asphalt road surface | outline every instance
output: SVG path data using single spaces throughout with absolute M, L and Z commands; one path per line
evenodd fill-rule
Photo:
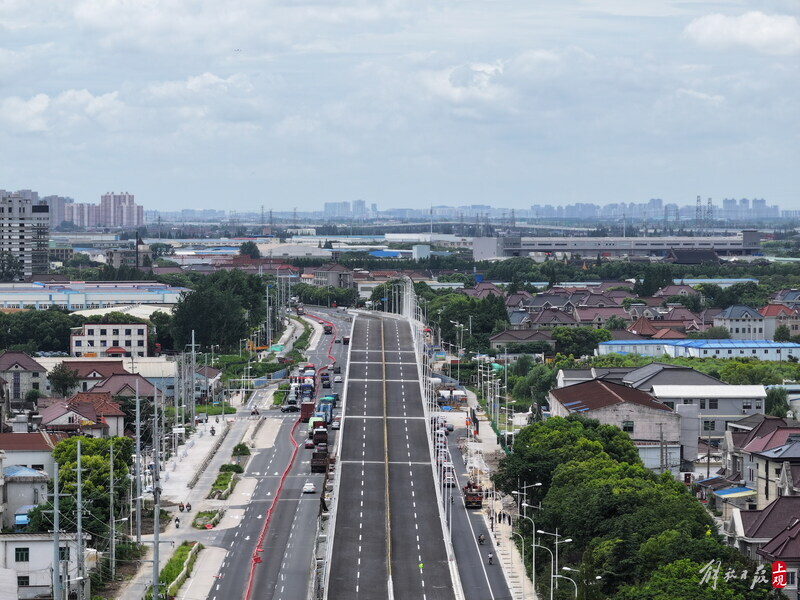
M 448 560 L 437 503 L 416 360 L 408 322 L 372 315 L 356 317 L 352 336 L 350 362 L 348 366 L 341 448 L 339 493 L 327 595 L 330 600 L 384 599 L 389 597 L 389 585 L 395 599 L 449 600 L 454 598 Z
M 298 600 L 307 596 L 311 576 L 313 551 L 324 475 L 310 473 L 310 449 L 302 448 L 308 432 L 305 423 L 299 423 L 294 433 L 294 438 L 299 447 L 283 484 L 259 552 L 260 562 L 254 566 L 250 598 L 262 600 Z M 273 447 L 260 449 L 256 448 L 244 476 L 259 480 L 249 502 L 229 508 L 243 508 L 244 513 L 238 526 L 224 532 L 221 545 L 229 549 L 221 571 L 224 575 L 209 595 L 209 600 L 219 600 L 244 597 L 247 591 L 254 551 L 283 474 L 291 459 L 294 448 L 289 438 L 292 427 L 299 417 L 299 413 L 282 413 L 262 410 L 262 415 L 283 420 Z M 336 328 L 336 336 L 322 335 L 317 347 L 307 352 L 308 359 L 319 367 L 330 363 L 329 352 L 344 369 L 345 353 L 341 344 L 331 344 L 334 338 L 349 334 L 350 324 L 336 313 L 321 315 L 326 319 L 332 321 Z M 313 494 L 302 494 L 302 485 L 308 481 L 315 482 L 317 492 Z M 318 396 L 324 392 L 341 392 L 342 384 L 333 384 L 333 389 L 318 389 Z M 329 446 L 335 443 L 336 431 L 329 431 Z

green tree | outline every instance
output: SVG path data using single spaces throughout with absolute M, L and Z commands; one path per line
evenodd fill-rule
M 603 327 L 608 330 L 622 330 L 627 328 L 630 322 L 617 315 L 612 315 L 606 322 Z
M 556 342 L 556 350 L 560 353 L 569 356 L 579 357 L 588 355 L 592 355 L 600 342 L 610 340 L 611 336 L 608 330 L 604 329 L 596 329 L 589 327 L 555 327 L 552 333 L 553 338 Z
M 247 256 L 253 259 L 257 259 L 261 257 L 260 251 L 257 246 L 255 242 L 251 241 L 246 241 L 241 244 L 239 250 L 239 254 L 243 256 Z
M 150 250 L 154 258 L 159 258 L 161 257 L 174 255 L 175 251 L 174 247 L 171 244 L 158 242 L 150 245 Z
M 791 332 L 788 326 L 783 323 L 776 328 L 773 340 L 776 342 L 788 342 L 792 340 Z
M 68 367 L 66 363 L 62 362 L 49 372 L 48 379 L 52 389 L 59 395 L 66 398 L 73 389 L 77 386 L 79 381 L 78 372 Z
M 702 338 L 709 339 L 730 339 L 730 331 L 726 327 L 722 326 L 712 326 L 705 330 L 701 335 Z
M 16 256 L 9 252 L 5 251 L 0 252 L 0 281 L 5 282 L 15 281 L 21 278 L 23 273 L 23 264 Z
M 766 414 L 778 417 L 786 417 L 787 412 L 790 408 L 787 391 L 784 387 L 771 387 L 767 392 L 765 407 Z

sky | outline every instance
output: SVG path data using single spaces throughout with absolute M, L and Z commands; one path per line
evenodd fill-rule
M 533 204 L 644 202 L 653 197 L 688 205 L 697 197 L 758 197 L 786 208 L 800 209 L 800 5 L 794 0 L 737 1 L 585 0 L 135 0 L 0 0 L 0 190 L 30 189 L 96 203 L 104 192 L 131 192 L 145 209 L 314 210 L 329 202 L 362 199 L 381 208 L 481 204 L 523 209 Z

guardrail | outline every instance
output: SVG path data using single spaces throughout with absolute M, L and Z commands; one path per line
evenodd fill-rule
M 206 456 L 198 469 L 192 479 L 188 482 L 187 487 L 191 489 L 195 486 L 222 443 L 230 430 L 230 423 L 226 422 L 223 430 L 220 434 L 219 439 L 214 444 Z

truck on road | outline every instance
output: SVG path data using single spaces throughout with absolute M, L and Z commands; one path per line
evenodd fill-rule
M 345 345 L 349 345 L 350 343 L 350 337 L 348 336 L 343 336 L 342 340 L 342 344 Z
M 329 462 L 328 451 L 319 452 L 321 451 L 316 451 L 312 453 L 310 462 L 311 468 L 311 473 L 325 473 L 327 470 Z
M 314 413 L 315 409 L 315 403 L 312 401 L 305 401 L 300 404 L 300 418 L 301 422 L 307 423 L 312 417 Z
M 332 325 L 328 324 L 325 324 L 323 327 L 324 334 L 331 334 L 333 333 L 333 329 Z
M 323 443 L 328 444 L 328 432 L 326 428 L 322 427 L 318 427 L 314 429 L 312 438 L 315 445 Z

